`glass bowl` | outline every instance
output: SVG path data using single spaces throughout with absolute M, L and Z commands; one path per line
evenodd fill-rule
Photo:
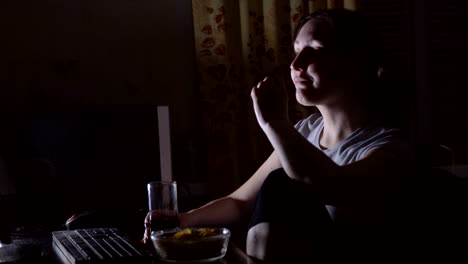
M 190 263 L 204 263 L 218 260 L 224 257 L 226 253 L 231 233 L 227 228 L 205 228 L 193 227 L 183 229 L 181 228 L 169 229 L 157 231 L 153 231 L 151 235 L 151 239 L 157 254 L 160 259 L 166 262 L 172 262 L 181 263 L 185 262 Z

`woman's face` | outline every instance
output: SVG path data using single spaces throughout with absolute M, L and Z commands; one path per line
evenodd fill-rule
M 311 19 L 301 28 L 294 43 L 295 57 L 290 66 L 292 80 L 296 88 L 296 98 L 299 103 L 306 106 L 335 103 L 338 100 L 343 98 L 346 91 L 347 80 L 350 73 L 347 61 L 342 53 L 338 52 L 335 44 L 332 40 L 328 24 Z

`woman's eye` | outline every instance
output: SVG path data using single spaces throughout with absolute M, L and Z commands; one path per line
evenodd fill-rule
M 302 53 L 304 55 L 311 55 L 315 53 L 317 51 L 314 48 L 310 47 L 305 47 L 305 48 L 301 50 L 301 51 L 296 54 L 296 55 L 300 53 Z

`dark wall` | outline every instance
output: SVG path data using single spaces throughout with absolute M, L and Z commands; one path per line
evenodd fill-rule
M 168 105 L 170 109 L 174 162 L 174 173 L 193 178 L 189 171 L 180 169 L 190 167 L 190 146 L 196 145 L 197 119 L 195 97 L 193 45 L 191 6 L 191 1 L 182 0 L 166 1 L 142 0 L 135 1 L 113 0 L 94 1 L 90 0 L 71 1 L 49 0 L 40 1 L 32 0 L 7 0 L 0 3 L 0 112 L 34 111 L 46 108 L 60 109 L 64 106 L 134 104 Z
M 183 0 L 158 1 L 152 0 L 74 0 L 70 1 L 52 0 L 7 0 L 0 2 L 0 116 L 10 116 L 24 113 L 28 114 L 49 111 L 57 113 L 66 108 L 77 111 L 95 106 L 102 110 L 111 105 L 168 105 L 170 114 L 173 169 L 173 177 L 179 181 L 182 189 L 181 198 L 189 191 L 184 182 L 203 182 L 202 174 L 197 169 L 202 159 L 199 154 L 198 116 L 194 70 L 193 33 L 191 1 Z M 34 187 L 20 184 L 26 179 L 18 176 L 27 174 L 33 178 L 28 183 L 36 183 L 37 204 L 56 199 L 57 195 L 67 194 L 66 190 L 57 188 L 50 194 L 51 183 L 47 180 L 57 172 L 50 171 L 50 166 L 26 153 L 19 153 L 17 149 L 2 148 L 0 154 L 10 153 L 5 158 L 13 182 L 20 185 L 16 190 L 23 193 Z M 135 168 L 130 188 L 134 190 L 151 179 L 156 179 L 158 172 L 149 163 L 146 168 Z M 125 170 L 117 170 L 124 160 L 110 158 L 98 167 L 104 168 L 106 164 L 114 167 L 105 178 L 119 177 L 120 184 L 124 173 L 132 171 L 127 167 L 139 164 L 142 160 L 126 162 Z M 14 129 L 5 129 L 7 122 L 0 121 L 0 129 L 4 130 L 0 142 L 11 142 L 19 138 Z M 159 160 L 151 161 L 149 157 L 143 162 L 158 164 Z M 34 139 L 43 142 L 47 138 Z M 117 171 L 122 175 L 110 175 Z M 146 194 L 144 188 L 142 193 L 144 199 Z M 143 156 L 134 154 L 135 159 Z M 126 199 L 124 194 L 118 199 Z M 77 185 L 86 183 L 78 181 Z M 68 202 L 61 201 L 62 206 Z M 76 185 L 73 190 L 80 189 Z M 18 165 L 18 155 L 21 159 Z
M 394 86 L 395 91 L 407 90 L 402 94 L 410 104 L 408 115 L 415 143 L 437 146 L 443 144 L 454 151 L 456 163 L 468 163 L 468 158 L 468 123 L 465 118 L 468 114 L 466 103 L 468 97 L 466 79 L 468 53 L 466 48 L 468 44 L 468 2 L 464 0 L 381 0 L 377 1 L 367 0 L 360 0 L 360 9 L 372 16 L 385 41 L 385 49 L 387 58 L 403 75 L 402 81 Z

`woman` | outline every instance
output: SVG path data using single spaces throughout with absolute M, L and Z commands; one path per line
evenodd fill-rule
M 247 254 L 257 259 L 272 262 L 291 260 L 325 260 L 330 256 L 363 259 L 369 256 L 385 259 L 382 242 L 389 242 L 398 239 L 398 205 L 403 169 L 410 160 L 410 150 L 399 130 L 384 125 L 379 118 L 378 102 L 374 101 L 381 67 L 381 51 L 375 34 L 364 17 L 356 12 L 344 9 L 330 9 L 316 12 L 307 17 L 299 24 L 294 43 L 295 57 L 290 65 L 291 77 L 296 89 L 296 100 L 304 106 L 315 106 L 320 113 L 313 114 L 294 125 L 288 120 L 286 93 L 277 80 L 269 76 L 260 82 L 250 91 L 257 120 L 275 150 L 249 180 L 228 196 L 213 201 L 199 208 L 180 214 L 180 226 L 227 225 L 237 223 L 245 217 L 251 218 L 246 247 Z

